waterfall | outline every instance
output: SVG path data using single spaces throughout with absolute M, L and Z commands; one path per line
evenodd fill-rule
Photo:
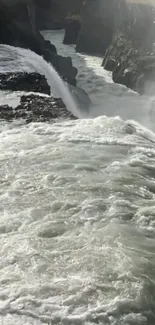
M 66 83 L 65 84 L 59 75 L 50 63 L 48 63 L 40 56 L 28 49 L 18 48 L 19 47 L 14 47 L 7 45 L 0 45 L 0 72 L 37 72 L 45 76 L 49 85 L 51 89 L 51 95 L 62 98 L 62 99 L 66 106 L 75 116 L 79 117 L 79 111 Z

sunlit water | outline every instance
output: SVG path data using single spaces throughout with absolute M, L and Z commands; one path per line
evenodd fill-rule
M 149 105 L 153 98 L 142 98 L 122 86 L 113 84 L 109 74 L 100 67 L 101 59 L 73 54 L 73 47 L 66 47 L 60 44 L 62 33 L 47 33 L 53 37 L 59 50 L 64 53 L 71 53 L 75 63 L 79 68 L 79 85 L 86 89 L 95 103 L 91 113 L 94 117 L 97 112 L 105 116 L 74 121 L 60 122 L 54 124 L 36 123 L 25 125 L 21 122 L 1 124 L 0 139 L 0 282 L 0 325 L 39 325 L 43 324 L 70 325 L 155 325 L 155 319 L 155 134 L 146 127 L 150 125 L 150 116 Z M 11 99 L 5 97 L 1 99 L 16 101 L 13 93 Z M 111 110 L 111 116 L 106 116 L 108 109 Z M 25 61 L 25 70 L 30 65 Z M 120 114 L 116 113 L 120 109 Z

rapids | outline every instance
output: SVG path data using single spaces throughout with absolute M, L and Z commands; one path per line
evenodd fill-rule
M 100 67 L 101 59 L 75 54 L 73 47 L 67 47 L 61 44 L 62 32 L 46 32 L 46 37 L 54 39 L 58 50 L 66 55 L 71 54 L 75 64 L 79 69 L 78 83 L 88 92 L 95 104 L 87 119 L 54 123 L 31 123 L 27 125 L 20 121 L 11 123 L 1 122 L 0 137 L 0 301 L 0 325 L 40 325 L 44 324 L 65 325 L 155 325 L 155 164 L 155 135 L 153 131 L 152 104 L 154 99 L 146 96 L 141 97 L 122 86 L 113 84 L 110 75 Z M 45 68 L 30 63 L 28 56 L 21 55 L 20 49 L 16 49 L 16 59 L 7 60 L 7 66 L 3 61 L 3 69 L 14 69 L 23 60 L 19 67 L 25 71 L 33 69 L 39 70 Z M 3 93 L 1 100 L 15 103 L 15 94 Z

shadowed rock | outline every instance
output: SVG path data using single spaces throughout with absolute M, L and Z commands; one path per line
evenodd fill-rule
M 5 73 L 7 74 L 0 73 L 0 89 L 3 90 L 19 91 L 38 92 L 48 94 L 50 94 L 50 86 L 49 86 L 45 77 L 46 76 L 41 75 L 37 73 L 23 73 L 18 72 L 20 73 Z
M 81 25 L 80 20 L 76 20 L 72 19 L 74 20 L 68 20 L 66 21 L 65 30 L 65 34 L 63 42 L 65 44 L 76 44 L 77 42 L 78 36 L 80 31 Z
M 58 119 L 64 120 L 67 119 L 75 119 L 71 112 L 69 112 L 61 99 L 59 98 L 48 97 L 40 96 L 32 94 L 33 95 L 22 96 L 20 102 L 20 104 L 15 108 L 13 108 L 7 105 L 1 105 L 0 108 L 0 119 L 3 120 L 11 121 L 15 119 L 23 119 L 27 122 L 25 123 L 36 122 L 44 122 L 53 121 L 53 122 Z
M 81 19 L 81 27 L 78 39 L 76 48 L 77 52 L 86 53 L 96 55 L 104 55 L 107 48 L 110 45 L 116 25 L 116 21 L 119 19 L 119 15 L 118 8 L 116 0 L 85 0 L 82 12 Z
M 107 49 L 104 57 L 103 64 L 104 68 L 110 71 L 113 71 L 112 77 L 114 82 L 124 85 L 132 89 L 137 91 L 141 94 L 149 92 L 146 85 L 154 83 L 155 67 L 155 54 L 154 50 L 155 34 L 155 12 L 153 7 L 147 2 L 143 3 L 134 1 L 130 3 L 120 2 L 120 9 L 122 18 L 113 35 L 113 38 L 110 45 Z

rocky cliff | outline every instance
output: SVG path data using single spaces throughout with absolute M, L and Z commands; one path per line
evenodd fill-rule
M 137 91 L 142 94 L 146 92 L 147 84 L 154 82 L 155 72 L 155 54 L 154 50 L 155 34 L 155 10 L 152 5 L 134 1 L 130 3 L 126 3 L 124 7 L 125 11 L 122 10 L 123 19 L 120 23 L 118 27 L 115 31 L 110 45 L 107 49 L 106 53 L 104 57 L 103 64 L 104 68 L 113 72 L 113 78 L 114 82 L 120 83 L 125 85 L 130 88 Z
M 154 48 L 155 38 L 155 14 L 154 1 L 136 0 L 85 0 L 81 17 L 81 27 L 77 41 L 76 49 L 78 52 L 82 52 L 90 54 L 96 54 L 104 57 L 103 64 L 104 68 L 113 72 L 113 78 L 114 82 L 123 84 L 141 93 L 145 93 L 146 83 L 154 81 L 155 71 L 155 52 Z
M 83 52 L 87 53 L 92 54 L 104 55 L 108 45 L 111 43 L 114 31 L 118 22 L 120 13 L 118 7 L 118 0 L 86 0 L 84 4 L 82 13 L 81 18 L 81 29 L 77 43 L 77 47 L 76 48 L 78 52 Z
M 104 55 L 106 51 L 108 46 L 112 44 L 114 37 L 116 40 L 116 34 L 124 34 L 125 38 L 133 38 L 133 40 L 137 45 L 138 48 L 144 42 L 147 48 L 152 42 L 152 24 L 154 20 L 154 12 L 152 4 L 151 6 L 152 1 L 138 0 L 85 0 L 83 3 L 81 18 L 81 28 L 78 39 L 77 44 L 77 51 L 91 54 L 95 54 Z

